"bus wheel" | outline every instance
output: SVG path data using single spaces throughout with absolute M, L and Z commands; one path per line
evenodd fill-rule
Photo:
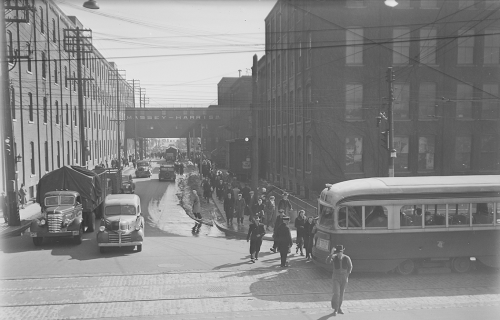
M 451 268 L 454 272 L 461 273 L 465 273 L 469 271 L 471 267 L 471 262 L 469 257 L 456 257 L 458 258 L 453 258 L 451 264 Z
M 400 263 L 396 268 L 396 272 L 402 275 L 408 275 L 412 274 L 415 270 L 415 263 L 413 262 L 414 261 L 409 259 Z

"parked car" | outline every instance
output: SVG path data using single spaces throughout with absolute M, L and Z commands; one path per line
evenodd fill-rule
M 141 214 L 141 206 L 139 196 L 132 194 L 120 194 L 116 195 L 110 195 L 106 197 L 104 205 L 103 216 L 99 230 L 97 234 L 97 242 L 102 254 L 106 247 L 118 247 L 135 246 L 138 252 L 142 251 L 142 247 L 144 238 L 144 219 Z
M 175 169 L 174 165 L 162 165 L 161 167 L 160 165 L 159 176 L 159 181 L 165 180 L 169 181 L 175 181 L 176 179 Z

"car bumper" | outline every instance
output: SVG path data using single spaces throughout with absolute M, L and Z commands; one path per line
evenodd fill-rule
M 143 242 L 141 241 L 134 241 L 136 242 L 118 243 L 98 243 L 98 246 L 101 247 L 120 247 L 133 246 L 142 245 Z
M 78 230 L 75 231 L 71 231 L 57 232 L 30 232 L 30 237 L 68 237 L 80 235 Z

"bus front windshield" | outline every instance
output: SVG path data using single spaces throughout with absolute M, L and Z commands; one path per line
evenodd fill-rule
M 319 225 L 321 226 L 333 229 L 334 215 L 334 208 L 326 205 L 320 204 L 319 207 L 319 218 L 320 216 Z

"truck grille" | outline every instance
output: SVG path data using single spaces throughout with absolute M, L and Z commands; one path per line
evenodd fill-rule
M 122 234 L 121 238 L 121 242 L 120 242 L 120 238 L 118 233 L 110 233 L 109 236 L 109 243 L 129 243 L 132 242 L 131 236 L 129 233 L 128 235 L 124 235 Z
M 61 228 L 62 220 L 62 214 L 48 214 L 47 216 L 47 220 L 48 228 L 49 232 L 60 232 Z

